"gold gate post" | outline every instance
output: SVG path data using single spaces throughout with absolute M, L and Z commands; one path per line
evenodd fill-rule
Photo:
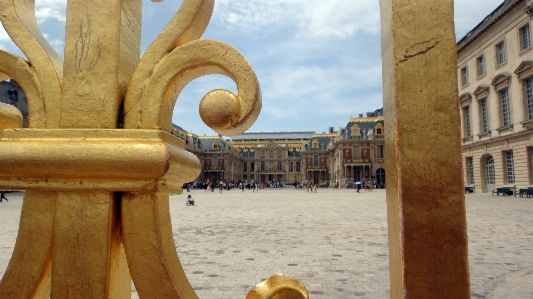
M 460 131 L 456 66 L 456 46 L 453 15 L 453 0 L 428 0 L 424 1 L 380 0 L 381 12 L 384 103 L 386 130 L 387 199 L 390 260 L 391 298 L 446 298 L 453 299 L 470 298 L 465 204 L 462 175 Z

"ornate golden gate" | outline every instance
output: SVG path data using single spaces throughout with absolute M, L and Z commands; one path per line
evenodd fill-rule
M 140 59 L 141 0 L 68 0 L 64 62 L 44 38 L 37 25 L 33 0 L 0 0 L 0 20 L 13 40 L 28 57 L 28 61 L 0 49 L 0 74 L 20 84 L 27 96 L 29 109 L 29 129 L 20 129 L 20 114 L 5 105 L 0 106 L 0 161 L 3 171 L 0 175 L 0 187 L 26 190 L 15 251 L 0 284 L 0 298 L 129 298 L 132 278 L 141 298 L 197 298 L 182 269 L 174 246 L 168 208 L 169 192 L 179 193 L 183 182 L 192 180 L 200 170 L 198 159 L 184 150 L 184 144 L 170 134 L 172 110 L 178 95 L 189 81 L 206 74 L 225 74 L 237 83 L 238 95 L 222 90 L 211 91 L 200 102 L 200 114 L 204 122 L 220 134 L 229 135 L 242 133 L 255 121 L 261 108 L 260 87 L 254 72 L 243 56 L 233 47 L 217 41 L 199 39 L 208 24 L 215 0 L 185 0 L 179 11 Z M 469 289 L 464 196 L 462 190 L 455 48 L 452 0 L 429 0 L 423 1 L 381 0 L 386 124 L 387 186 L 391 280 L 391 298 L 469 298 Z M 298 280 L 277 274 L 251 291 L 246 298 L 308 298 L 305 288 Z

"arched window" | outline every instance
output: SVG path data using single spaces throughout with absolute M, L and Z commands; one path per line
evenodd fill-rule
M 312 148 L 318 148 L 319 146 L 318 140 L 316 139 L 314 139 L 312 143 Z
M 218 150 L 219 148 L 219 146 L 217 142 L 215 141 L 213 141 L 212 148 L 214 150 Z

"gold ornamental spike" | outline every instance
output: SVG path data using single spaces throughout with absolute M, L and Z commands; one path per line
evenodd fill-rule
M 200 103 L 201 116 L 210 127 L 223 134 L 237 134 L 249 128 L 257 118 L 261 107 L 259 82 L 253 70 L 244 57 L 234 48 L 221 42 L 199 39 L 208 24 L 214 5 L 214 0 L 185 0 L 176 15 L 140 59 L 141 0 L 68 0 L 64 63 L 44 38 L 37 25 L 33 0 L 0 0 L 0 19 L 5 29 L 29 60 L 0 49 L 0 79 L 11 78 L 20 84 L 28 99 L 30 129 L 11 129 L 20 126 L 20 113 L 0 104 L 0 162 L 4 170 L 0 173 L 0 188 L 26 190 L 15 249 L 7 269 L 0 283 L 0 298 L 98 298 L 129 299 L 132 278 L 141 298 L 198 298 L 182 269 L 174 244 L 169 213 L 169 193 L 182 193 L 181 185 L 199 175 L 200 163 L 195 156 L 184 149 L 184 142 L 169 134 L 173 107 L 177 97 L 185 85 L 195 78 L 209 74 L 223 74 L 236 81 L 238 94 L 220 90 L 211 91 Z
M 28 109 L 33 111 L 29 121 L 29 127 L 40 128 L 55 128 L 59 127 L 60 114 L 61 88 L 61 84 L 63 68 L 63 62 L 57 53 L 46 40 L 42 34 L 37 24 L 35 17 L 35 7 L 34 0 L 2 0 L 0 3 L 0 20 L 6 31 L 14 42 L 28 58 L 30 62 L 28 66 L 38 80 L 39 92 L 26 91 L 23 84 L 29 84 L 29 80 L 26 76 L 22 78 L 14 72 L 3 73 L 16 80 L 23 89 L 28 98 Z M 2 58 L 1 63 L 1 68 L 6 68 L 9 62 Z M 25 67 L 17 67 L 16 70 L 21 70 Z M 44 111 L 45 117 L 41 116 Z M 36 104 L 40 101 L 40 105 Z

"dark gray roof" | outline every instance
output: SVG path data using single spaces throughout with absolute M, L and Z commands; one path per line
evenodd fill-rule
M 325 150 L 332 139 L 334 137 L 330 136 L 317 136 L 313 138 L 307 143 L 307 145 L 309 150 Z M 315 139 L 318 141 L 318 148 L 314 148 L 313 149 L 312 144 Z
M 185 130 L 180 126 L 173 123 L 172 122 L 172 126 L 177 128 L 182 131 L 187 132 L 189 132 Z
M 357 124 L 361 130 L 361 132 L 371 130 L 373 130 L 378 123 L 384 125 L 384 121 L 382 120 L 378 120 L 380 121 L 372 122 L 349 122 L 346 127 L 345 129 L 349 132 L 354 125 Z
M 295 132 L 254 132 L 244 133 L 240 135 L 231 138 L 232 141 L 243 140 L 273 140 L 296 139 L 311 139 L 314 135 L 313 131 L 299 131 Z
M 217 143 L 219 148 L 222 149 L 226 147 L 228 145 L 227 144 L 224 140 L 217 136 L 218 137 L 213 136 L 212 138 L 208 137 L 203 137 L 199 139 L 201 148 L 205 150 L 209 150 L 212 148 L 213 142 L 216 142 Z

